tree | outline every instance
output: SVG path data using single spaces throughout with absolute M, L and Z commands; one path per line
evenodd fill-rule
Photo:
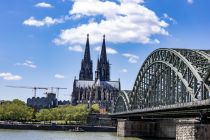
M 66 107 L 65 110 L 66 110 L 65 119 L 64 119 L 67 125 L 68 122 L 70 122 L 74 121 L 74 116 L 76 112 L 75 113 L 76 109 L 75 111 L 74 107 L 70 106 L 68 107 Z
M 41 109 L 36 115 L 36 119 L 39 121 L 45 121 L 43 122 L 48 121 L 52 121 L 53 118 L 50 110 L 48 109 Z
M 15 100 L 1 104 L 0 107 L 0 120 L 4 120 L 21 121 L 31 121 L 34 115 L 37 121 L 45 121 L 43 122 L 49 121 L 53 121 L 51 120 L 58 121 L 65 121 L 67 125 L 67 123 L 85 123 L 88 115 L 89 115 L 90 112 L 86 105 L 82 104 L 75 106 L 70 106 L 72 105 L 66 106 L 60 106 L 56 108 L 50 109 L 42 109 L 38 112 L 36 112 L 30 107 L 29 107 L 23 102 L 19 100 L 15 99 Z M 98 108 L 96 107 L 92 106 L 94 107 L 92 108 Z M 35 115 L 33 114 L 36 113 Z
M 11 102 L 6 102 L 0 105 L 0 120 L 4 120 L 21 121 L 28 121 L 32 119 L 33 113 L 34 110 L 26 105 L 25 103 L 17 99 L 16 99 Z
M 93 104 L 91 107 L 91 113 L 100 113 L 100 109 L 99 104 Z
M 26 105 L 25 102 L 22 101 L 18 99 L 15 99 L 11 102 L 18 105 Z

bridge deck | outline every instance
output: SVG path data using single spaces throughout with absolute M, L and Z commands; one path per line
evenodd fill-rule
M 148 118 L 155 117 L 178 117 L 176 118 L 183 117 L 200 117 L 201 113 L 204 113 L 210 116 L 210 99 L 208 99 L 206 100 L 198 101 L 194 102 L 184 103 L 180 103 L 172 105 L 167 105 L 155 107 L 140 109 L 131 110 L 124 112 L 120 112 L 111 114 L 112 117 L 114 118 L 139 117 L 150 117 Z

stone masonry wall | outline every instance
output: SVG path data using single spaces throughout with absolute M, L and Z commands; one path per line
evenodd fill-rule
M 117 136 L 125 137 L 125 121 L 127 121 L 123 119 L 119 119 L 118 121 L 117 119 Z
M 127 137 L 131 136 L 136 137 L 154 137 L 155 135 L 155 123 L 153 122 L 137 121 L 122 120 L 124 119 L 120 120 L 118 120 L 117 129 L 117 135 L 120 136 Z
M 198 121 L 194 120 L 179 120 L 178 122 L 177 120 L 176 129 L 176 140 L 209 140 L 210 138 L 210 124 L 200 124 Z
M 119 136 L 128 137 L 126 136 L 135 137 L 146 137 L 167 138 L 176 138 L 176 140 L 210 140 L 210 124 L 200 124 L 200 122 L 195 119 L 181 119 L 176 121 L 174 120 L 156 120 L 155 122 L 151 121 L 142 120 L 138 121 L 132 121 L 124 119 L 120 120 L 118 120 L 117 129 L 117 135 Z

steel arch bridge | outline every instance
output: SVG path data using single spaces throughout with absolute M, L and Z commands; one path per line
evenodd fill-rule
M 210 105 L 210 50 L 202 50 L 180 49 L 175 49 L 161 48 L 152 52 L 146 59 L 140 69 L 133 87 L 132 91 L 120 91 L 115 103 L 114 108 L 113 114 L 123 114 L 132 112 L 145 112 L 159 110 L 165 110 L 175 108 L 196 107 L 201 106 Z

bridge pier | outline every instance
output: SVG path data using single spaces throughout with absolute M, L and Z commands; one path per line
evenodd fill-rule
M 210 124 L 201 124 L 198 120 L 192 119 L 176 119 L 178 120 L 172 119 L 151 120 L 136 120 L 122 119 L 118 119 L 117 130 L 117 134 L 118 136 L 127 137 L 145 137 L 166 138 L 170 138 L 178 140 L 205 140 L 210 139 Z
M 184 119 L 186 120 L 181 119 L 183 120 L 178 120 L 176 124 L 176 140 L 209 140 L 210 138 L 210 124 L 201 124 L 198 120 L 192 119 Z
M 161 120 L 157 121 L 151 120 L 134 120 L 120 119 L 118 120 L 117 129 L 117 134 L 118 136 L 131 137 L 150 137 L 167 138 L 175 138 L 175 130 L 176 132 L 175 126 L 175 122 L 171 120 Z
M 146 137 L 151 136 L 149 137 L 154 137 L 155 131 L 155 122 L 149 121 L 151 122 L 141 121 L 136 121 L 124 119 L 119 119 L 117 125 L 117 136 L 130 137 Z

